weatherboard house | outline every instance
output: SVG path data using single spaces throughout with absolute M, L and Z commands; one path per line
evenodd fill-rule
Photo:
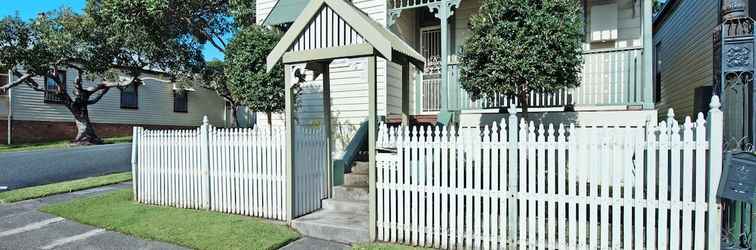
M 414 123 L 429 124 L 457 122 L 469 126 L 497 121 L 504 117 L 500 112 L 517 103 L 514 97 L 500 96 L 487 100 L 472 101 L 459 83 L 459 65 L 457 54 L 470 32 L 468 19 L 477 13 L 481 5 L 480 0 L 356 0 L 348 3 L 381 26 L 389 30 L 404 43 L 424 57 L 427 62 L 421 67 L 410 65 L 406 75 L 402 75 L 402 64 L 379 58 L 376 63 L 377 101 L 377 114 L 390 122 L 399 122 L 404 112 L 406 119 Z M 530 102 L 533 119 L 549 122 L 574 122 L 578 125 L 640 126 L 657 119 L 654 101 L 654 90 L 652 72 L 652 0 L 585 0 L 583 4 L 585 11 L 584 65 L 580 87 L 552 93 L 532 93 Z M 332 113 L 329 120 L 335 133 L 334 146 L 338 156 L 355 140 L 355 134 L 365 137 L 359 131 L 368 115 L 367 95 L 368 63 L 364 57 L 334 59 L 329 65 L 330 79 L 328 107 Z M 304 80 L 300 85 L 303 90 L 301 98 L 297 99 L 296 121 L 299 126 L 317 127 L 323 123 L 323 75 L 306 67 L 299 76 Z M 287 31 L 303 11 L 309 0 L 262 0 L 255 2 L 258 23 Z M 346 40 L 363 38 L 364 34 L 352 33 L 331 40 L 323 36 L 327 30 L 346 30 L 349 26 L 328 16 L 307 20 L 314 28 L 306 34 L 307 39 L 293 46 L 300 47 L 339 44 Z M 409 86 L 402 88 L 403 80 L 409 81 Z
M 367 228 L 374 228 L 365 210 L 376 207 L 368 197 L 375 191 L 376 133 L 379 120 L 397 124 L 459 124 L 464 127 L 485 125 L 506 116 L 498 111 L 516 107 L 518 103 L 505 95 L 486 101 L 472 101 L 460 86 L 456 54 L 469 32 L 467 20 L 481 8 L 478 0 L 452 1 L 448 0 L 428 1 L 361 0 L 349 2 L 342 0 L 264 0 L 255 2 L 259 23 L 287 31 L 267 58 L 268 68 L 278 63 L 284 63 L 286 98 L 286 111 L 277 123 L 285 123 L 287 131 L 286 144 L 292 147 L 301 136 L 295 132 L 300 128 L 320 128 L 326 131 L 328 165 L 325 198 L 322 211 L 294 220 L 291 224 L 301 232 L 315 237 L 343 241 L 366 241 Z M 614 1 L 597 1 L 584 1 L 586 10 L 585 62 L 581 87 L 550 93 L 533 93 L 530 101 L 536 113 L 532 118 L 547 122 L 573 122 L 581 126 L 643 126 L 656 121 L 651 82 L 651 17 L 651 1 L 618 0 Z M 288 148 L 286 160 L 289 167 L 299 159 L 293 148 Z
M 189 87 L 164 81 L 156 80 L 147 78 L 141 85 L 114 89 L 104 96 L 98 103 L 89 106 L 90 117 L 99 136 L 104 137 L 124 136 L 131 135 L 133 126 L 142 126 L 150 128 L 187 128 L 201 125 L 203 115 L 207 115 L 211 123 L 218 126 L 225 126 L 228 112 L 224 112 L 226 103 L 212 90 L 199 87 Z M 0 95 L 0 144 L 9 144 L 73 139 L 77 133 L 71 113 L 60 103 L 64 100 L 60 97 L 56 84 L 52 81 L 41 77 L 34 79 L 39 83 L 44 83 L 45 91 L 37 91 L 26 86 L 15 87 Z M 65 91 L 73 92 L 74 88 L 75 70 L 64 71 L 66 84 Z M 0 86 L 17 78 L 11 74 L 0 74 Z M 159 73 L 153 72 L 145 75 L 153 75 Z

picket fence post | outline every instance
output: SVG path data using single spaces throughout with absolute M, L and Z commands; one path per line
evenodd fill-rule
M 138 202 L 138 182 L 137 178 L 138 166 L 138 157 L 141 157 L 137 153 L 139 141 L 138 138 L 140 138 L 140 128 L 134 125 L 132 135 L 131 155 L 132 175 L 132 183 L 133 199 Z
M 717 201 L 716 193 L 718 189 L 719 180 L 721 175 L 722 169 L 723 125 L 723 115 L 720 109 L 721 104 L 718 96 L 714 95 L 711 100 L 708 117 L 709 153 L 710 151 L 709 164 L 710 173 L 709 180 L 708 213 L 709 224 L 708 233 L 709 249 L 720 249 L 720 207 Z
M 518 237 L 518 219 L 517 215 L 518 209 L 516 204 L 518 199 L 514 196 L 519 193 L 518 184 L 518 151 L 518 133 L 519 129 L 516 106 L 512 104 L 508 111 L 509 115 L 508 120 L 508 141 L 510 145 L 508 149 L 509 157 L 509 162 L 507 167 L 509 170 L 509 181 L 508 179 L 509 187 L 508 192 L 510 194 L 508 209 L 508 213 L 507 234 L 506 239 L 512 239 L 512 243 Z M 501 243 L 505 246 L 508 242 Z M 506 187 L 501 188 L 505 189 Z
M 207 116 L 203 116 L 203 123 L 200 128 L 200 142 L 201 160 L 203 165 L 203 169 L 202 173 L 204 182 L 204 194 L 205 198 L 204 203 L 205 208 L 209 210 L 211 209 L 210 184 L 210 165 L 211 165 L 209 156 L 210 152 L 209 137 L 209 122 Z

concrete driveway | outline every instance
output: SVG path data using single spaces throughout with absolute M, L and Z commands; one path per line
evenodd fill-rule
M 130 171 L 131 144 L 127 143 L 56 149 L 41 150 L 26 152 L 20 152 L 0 153 L 0 187 L 6 186 L 8 190 L 81 178 L 101 175 L 116 172 Z

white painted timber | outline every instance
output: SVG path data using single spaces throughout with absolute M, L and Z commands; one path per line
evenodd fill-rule
M 480 127 L 447 128 L 431 127 L 389 127 L 384 124 L 379 127 L 377 146 L 390 153 L 379 153 L 376 168 L 378 240 L 447 249 L 717 249 L 720 237 L 719 205 L 715 198 L 721 168 L 722 118 L 717 96 L 712 101 L 708 122 L 701 113 L 696 118 L 686 117 L 681 125 L 672 116 L 657 125 L 651 122 L 641 127 L 588 127 L 527 123 L 522 119 L 518 127 L 516 114 L 511 115 L 508 122 L 494 123 Z M 518 206 L 519 210 L 505 209 L 509 198 L 509 206 Z M 511 175 L 517 175 L 517 184 L 505 181 L 513 179 Z M 402 229 L 402 238 L 392 235 Z M 394 197 L 405 197 L 402 205 Z M 399 218 L 396 213 L 412 215 Z M 511 165 L 507 165 L 503 159 L 508 157 Z M 507 232 L 517 229 L 517 234 Z

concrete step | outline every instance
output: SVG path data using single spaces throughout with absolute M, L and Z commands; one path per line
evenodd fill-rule
M 344 175 L 344 185 L 351 186 L 358 186 L 367 187 L 368 185 L 369 174 L 354 173 L 349 173 Z
M 322 210 L 348 211 L 352 211 L 358 213 L 365 214 L 369 214 L 369 205 L 368 201 L 357 201 L 343 200 L 331 199 L 327 199 L 322 201 Z
M 305 236 L 332 241 L 350 244 L 369 241 L 368 223 L 369 215 L 352 211 L 321 210 L 296 219 L 292 220 L 292 227 Z
M 368 187 L 362 186 L 349 186 L 343 185 L 341 186 L 337 186 L 333 188 L 333 198 L 337 200 L 356 201 L 364 201 L 368 200 L 369 196 L 368 191 Z
M 364 174 L 368 174 L 369 170 L 369 162 L 355 161 L 351 169 L 352 173 Z

